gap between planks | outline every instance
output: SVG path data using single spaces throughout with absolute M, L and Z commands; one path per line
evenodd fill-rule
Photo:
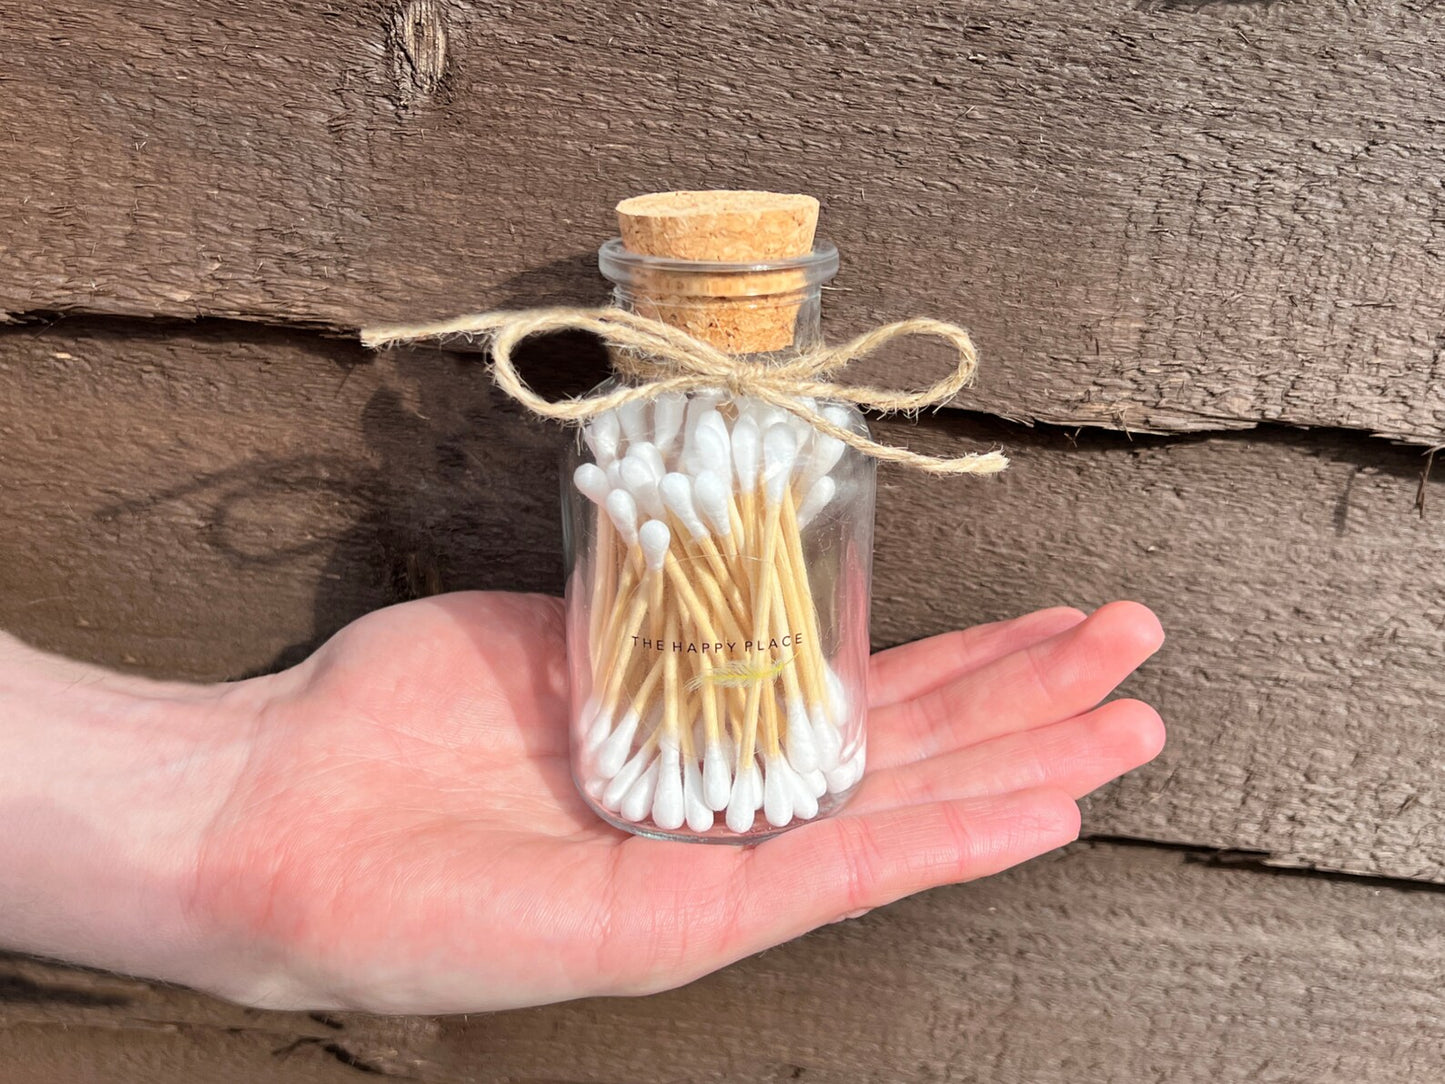
M 199 316 L 189 321 L 172 315 L 135 313 L 125 311 L 38 309 L 0 314 L 0 336 L 23 334 L 30 327 L 37 335 L 53 329 L 127 336 L 154 337 L 181 330 L 223 341 L 240 334 L 252 337 L 257 333 L 313 339 L 333 345 L 354 344 L 363 360 L 375 354 L 359 346 L 359 329 L 321 322 L 276 320 L 274 314 L 261 313 L 232 316 Z M 934 408 L 930 413 L 946 411 L 957 417 L 977 417 L 1046 433 L 1060 433 L 1072 441 L 1085 432 L 1113 435 L 1131 443 L 1136 437 L 1175 441 L 1255 434 L 1308 432 L 1317 435 L 1381 441 L 1396 447 L 1420 448 L 1419 441 L 1363 428 L 1299 425 L 1263 418 L 1251 421 L 1224 416 L 1202 419 L 1197 426 L 1164 429 L 1130 425 L 1118 419 L 1117 424 L 1102 424 L 1097 420 L 1080 420 L 1077 424 L 1037 420 L 1017 413 L 976 409 L 949 403 Z M 454 343 L 441 347 L 416 347 L 412 349 L 482 354 L 480 349 Z M 1417 507 L 1422 518 L 1425 514 L 1424 493 L 1431 469 L 1428 462 L 1422 469 Z M 530 379 L 526 358 L 528 351 L 539 349 L 536 344 L 521 347 L 523 377 Z M 1433 457 L 1445 444 L 1421 447 L 1422 456 Z M 609 374 L 601 368 L 594 373 L 598 380 Z
M 1106 833 L 1093 834 L 1085 832 L 1078 839 L 1083 843 L 1171 852 L 1184 855 L 1186 863 L 1195 864 L 1203 868 L 1312 879 L 1328 882 L 1377 887 L 1408 892 L 1445 894 L 1445 883 L 1401 877 L 1324 869 L 1306 864 L 1295 864 L 1286 858 L 1269 851 L 1234 848 L 1220 848 L 1191 843 L 1154 840 L 1146 838 Z

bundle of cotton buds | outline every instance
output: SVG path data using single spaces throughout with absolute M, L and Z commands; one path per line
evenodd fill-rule
M 863 708 L 826 654 L 804 542 L 809 529 L 830 520 L 847 446 L 792 413 L 752 399 L 725 399 L 721 393 L 700 392 L 635 401 L 591 419 L 582 432 L 594 459 L 575 469 L 574 486 L 595 508 L 595 546 L 583 567 L 587 581 L 575 598 L 586 607 L 588 684 L 574 722 L 578 778 L 591 801 L 612 818 L 648 833 L 715 838 L 754 837 L 818 815 L 852 789 L 864 772 Z M 826 405 L 819 412 L 845 428 L 854 416 L 843 406 Z

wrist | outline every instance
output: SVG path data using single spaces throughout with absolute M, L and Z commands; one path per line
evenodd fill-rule
M 149 682 L 47 656 L 6 639 L 0 643 L 0 806 L 7 828 L 0 836 L 0 946 L 106 969 L 200 985 L 218 947 L 205 917 L 192 905 L 197 858 L 205 830 L 242 770 L 253 724 L 227 706 L 233 698 L 212 687 Z

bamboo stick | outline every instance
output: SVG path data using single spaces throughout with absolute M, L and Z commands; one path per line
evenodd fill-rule
M 805 658 L 800 668 L 810 704 L 827 704 L 824 677 L 826 662 L 823 656 L 818 619 L 801 544 L 792 493 L 790 489 L 784 496 L 781 505 L 786 572 L 783 578 L 791 616 L 803 626 L 807 641 L 802 652 Z
M 598 509 L 595 517 L 597 541 L 589 615 L 589 648 L 590 658 L 595 674 L 605 622 L 610 615 L 610 606 L 616 597 L 617 557 L 617 538 L 615 529 L 606 515 Z
M 769 503 L 766 509 L 763 550 L 754 606 L 754 627 L 761 630 L 765 645 L 768 634 L 773 593 L 773 582 L 777 574 L 777 556 L 780 519 L 778 506 Z M 746 764 L 755 753 L 763 682 L 756 681 L 749 685 L 743 723 L 743 739 L 739 754 L 739 764 Z M 769 659 L 767 646 L 762 646 L 760 662 Z

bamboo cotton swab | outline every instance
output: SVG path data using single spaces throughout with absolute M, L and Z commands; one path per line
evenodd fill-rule
M 710 833 L 720 812 L 730 834 L 752 833 L 760 810 L 771 829 L 818 815 L 822 795 L 847 791 L 862 771 L 862 743 L 843 756 L 842 728 L 849 717 L 846 690 L 824 655 L 801 536 L 838 495 L 833 472 L 845 446 L 804 428 L 788 412 L 747 399 L 720 411 L 717 396 L 677 395 L 613 417 L 599 414 L 583 435 L 599 461 L 576 470 L 573 484 L 598 510 L 598 539 L 587 623 L 594 683 L 581 720 L 588 766 L 584 790 L 611 813 L 634 824 L 648 821 L 662 832 Z
M 593 588 L 589 610 L 589 628 L 588 645 L 593 667 L 597 666 L 603 622 L 607 615 L 606 600 L 616 594 L 616 555 L 617 535 L 609 517 L 597 516 L 597 545 L 593 575 Z M 595 464 L 583 463 L 574 471 L 574 483 L 577 489 L 596 505 L 604 507 L 611 488 L 604 470 Z
M 658 520 L 650 520 L 637 532 L 638 548 L 642 553 L 646 568 L 643 582 L 639 584 L 622 626 L 623 630 L 612 646 L 612 664 L 605 670 L 605 686 L 598 718 L 609 722 L 616 707 L 632 651 L 631 641 L 641 627 L 654 586 L 662 574 L 670 542 L 670 530 Z M 601 742 L 597 754 L 597 769 L 605 776 L 613 776 L 621 767 L 645 706 L 645 698 L 655 686 L 655 668 L 644 682 L 632 706 L 627 710 L 617 728 Z

